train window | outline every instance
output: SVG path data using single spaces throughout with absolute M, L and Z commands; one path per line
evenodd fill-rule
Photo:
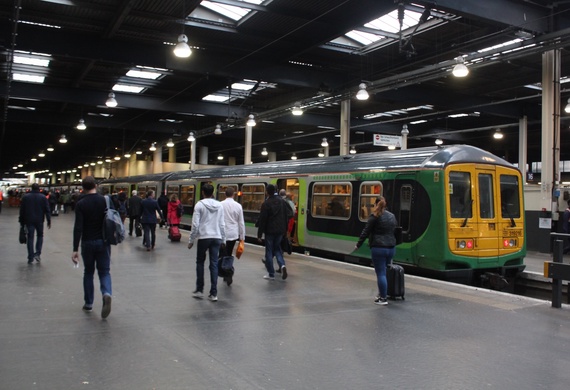
M 500 175 L 501 208 L 501 218 L 520 218 L 520 213 L 519 186 L 518 177 L 511 175 Z
M 371 212 L 377 197 L 383 194 L 383 188 L 380 182 L 363 182 L 360 187 L 359 217 L 360 220 L 365 221 L 367 220 Z
M 219 184 L 217 188 L 217 192 L 216 197 L 217 200 L 221 201 L 225 200 L 226 196 L 225 197 L 225 192 L 228 187 L 230 187 L 234 188 L 234 193 L 238 193 L 238 185 L 236 184 Z
M 412 185 L 403 185 L 400 189 L 400 198 L 399 200 L 400 204 L 400 208 L 398 220 L 399 224 L 402 228 L 402 232 L 409 232 L 410 228 L 410 216 L 412 197 Z
M 469 172 L 450 171 L 449 176 L 449 187 L 448 189 L 449 193 L 450 215 L 453 218 L 472 218 L 472 212 L 471 183 L 471 177 Z
M 166 191 L 167 189 L 167 193 L 166 194 L 169 200 L 170 200 L 171 196 L 175 194 L 179 199 L 180 197 L 179 190 L 179 186 L 177 185 L 168 185 Z
M 351 211 L 351 203 L 352 187 L 350 183 L 320 183 L 314 185 L 312 197 L 312 214 L 314 217 L 327 218 L 348 219 Z
M 490 174 L 479 174 L 479 198 L 480 218 L 494 218 L 494 205 L 493 198 L 494 200 L 493 189 L 493 176 Z
M 143 186 L 139 185 L 138 188 L 138 195 L 143 199 L 147 198 L 146 197 L 146 186 Z
M 188 206 L 192 207 L 194 206 L 195 196 L 195 185 L 181 185 L 180 188 L 180 200 L 182 204 Z
M 265 199 L 265 185 L 262 183 L 258 184 L 243 184 L 242 189 L 241 203 L 244 211 L 256 212 L 260 211 L 261 206 Z

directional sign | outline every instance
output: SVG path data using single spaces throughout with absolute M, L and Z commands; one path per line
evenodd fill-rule
M 400 136 L 388 135 L 378 134 L 374 134 L 373 145 L 376 146 L 390 146 L 401 147 L 402 145 L 402 137 Z

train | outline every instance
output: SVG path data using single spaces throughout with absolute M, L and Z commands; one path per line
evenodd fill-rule
M 526 245 L 523 182 L 520 171 L 507 161 L 484 150 L 468 145 L 450 145 L 414 149 L 387 151 L 341 156 L 229 166 L 117 178 L 102 181 L 98 186 L 103 193 L 138 190 L 140 195 L 151 189 L 158 193 L 177 194 L 184 206 L 183 227 L 190 228 L 194 206 L 200 198 L 201 186 L 207 183 L 214 185 L 216 199 L 223 200 L 226 187 L 233 186 L 244 211 L 247 239 L 254 241 L 257 231 L 255 226 L 265 195 L 265 186 L 271 183 L 291 194 L 297 209 L 294 228 L 293 242 L 297 251 L 316 253 L 341 261 L 370 265 L 370 250 L 364 245 L 355 251 L 355 245 L 379 194 L 386 198 L 389 211 L 394 213 L 402 229 L 402 242 L 396 248 L 394 262 L 404 266 L 408 272 L 447 280 L 476 284 L 483 280 L 508 280 L 520 274 L 525 268 Z

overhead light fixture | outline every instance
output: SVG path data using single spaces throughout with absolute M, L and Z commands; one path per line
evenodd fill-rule
M 51 145 L 49 145 L 46 150 L 49 152 L 53 152 L 54 150 L 53 146 Z
M 300 103 L 296 103 L 293 107 L 292 110 L 292 114 L 296 116 L 299 116 L 303 114 L 303 111 L 300 105 Z
M 564 110 L 566 113 L 570 113 L 570 97 L 567 102 L 567 104 L 564 109 Z
M 320 150 L 318 154 L 318 157 L 324 157 L 325 155 L 323 150 Z
M 291 158 L 291 160 L 297 160 L 297 157 L 295 153 L 292 153 Z
M 324 147 L 328 147 L 329 145 L 327 139 L 328 138 L 323 138 L 322 141 L 321 146 Z
M 246 125 L 252 127 L 256 125 L 256 123 L 255 118 L 253 114 L 250 114 L 246 123 Z
M 64 144 L 68 142 L 65 135 L 62 135 L 60 139 L 59 140 L 60 143 Z
M 221 135 L 222 133 L 221 125 L 219 124 L 217 124 L 215 128 L 214 133 L 216 135 Z
M 494 138 L 497 139 L 502 139 L 503 137 L 503 132 L 502 134 L 501 129 L 496 129 L 495 133 L 493 135 Z
M 262 150 L 261 155 L 266 156 L 268 155 L 268 152 L 266 148 L 264 147 Z
M 186 139 L 190 142 L 194 142 L 196 139 L 193 132 L 190 132 L 188 138 Z
M 121 157 L 118 155 L 114 157 L 114 160 L 118 161 L 121 160 Z M 95 165 L 93 162 L 92 165 Z
M 217 158 L 219 160 L 223 160 L 223 158 L 224 158 L 222 154 L 219 154 Z
M 149 150 L 151 151 L 155 151 L 157 150 L 156 146 L 156 142 L 153 142 L 150 147 Z
M 80 119 L 79 122 L 76 127 L 79 130 L 86 130 L 87 127 L 86 126 L 84 119 Z
M 172 139 L 173 138 L 170 138 L 167 143 L 166 146 L 170 148 L 174 147 L 174 143 Z
M 403 124 L 402 128 L 401 133 L 402 136 L 406 136 L 409 135 L 408 125 L 407 124 Z
M 390 150 L 395 150 L 396 148 L 396 146 L 394 145 L 389 145 L 388 148 Z
M 112 92 L 110 92 L 108 96 L 108 98 L 105 104 L 106 104 L 107 107 L 113 108 L 117 106 L 118 104 L 117 100 L 115 98 L 115 94 Z
M 125 159 L 126 158 L 130 158 L 131 156 L 132 155 L 128 152 L 124 154 Z
M 369 93 L 367 92 L 366 85 L 365 83 L 360 83 L 359 86 L 359 90 L 356 95 L 356 98 L 359 100 L 367 100 L 369 97 Z
M 45 153 L 43 151 L 40 151 L 39 155 L 38 153 L 38 157 L 45 157 Z
M 180 34 L 178 37 L 178 42 L 173 51 L 176 57 L 182 58 L 186 58 L 190 56 L 192 52 L 188 44 L 187 45 L 188 39 L 188 37 L 184 34 Z
M 31 162 L 35 162 L 38 160 L 34 157 L 32 157 L 31 160 Z
M 136 153 L 137 155 L 141 155 L 143 153 L 142 150 L 138 149 L 137 148 Z
M 443 144 L 443 140 L 439 138 L 435 140 L 435 144 L 438 145 L 438 146 Z
M 356 154 L 357 152 L 354 146 L 352 146 L 349 151 L 350 154 Z
M 455 58 L 456 64 L 453 68 L 452 73 L 455 77 L 465 77 L 469 74 L 469 70 L 465 64 L 464 63 L 464 58 L 461 56 Z

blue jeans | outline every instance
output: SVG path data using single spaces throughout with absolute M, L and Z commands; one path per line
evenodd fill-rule
M 32 261 L 35 255 L 40 256 L 42 251 L 44 231 L 44 222 L 36 224 L 28 224 L 27 227 L 28 236 L 27 239 L 28 261 Z M 34 232 L 37 232 L 37 238 L 34 252 Z
M 144 223 L 142 224 L 144 231 L 143 240 L 143 244 L 148 248 L 154 248 L 156 239 L 156 223 Z
M 285 262 L 283 256 L 281 246 L 281 241 L 283 237 L 283 234 L 265 234 L 265 265 L 268 272 L 269 276 L 274 277 L 275 271 L 274 269 L 273 258 L 275 256 L 280 267 L 285 266 Z
M 208 251 L 209 259 L 210 263 L 209 266 L 211 286 L 210 291 L 210 295 L 217 296 L 218 263 L 219 252 L 222 243 L 222 239 L 198 239 L 197 244 L 196 271 L 197 275 L 196 290 L 202 292 L 203 292 L 205 282 L 204 277 L 204 266 L 206 258 L 206 251 Z
M 393 257 L 395 253 L 395 248 L 383 248 L 371 247 L 371 254 L 374 267 L 377 277 L 378 290 L 380 297 L 385 298 L 387 297 L 387 288 L 386 267 Z
M 110 246 L 101 239 L 99 240 L 83 241 L 81 245 L 81 250 L 84 266 L 84 275 L 83 279 L 84 295 L 84 301 L 87 306 L 92 306 L 94 299 L 94 278 L 95 268 L 97 268 L 100 284 L 100 288 L 102 295 L 112 295 L 112 290 L 110 270 Z

